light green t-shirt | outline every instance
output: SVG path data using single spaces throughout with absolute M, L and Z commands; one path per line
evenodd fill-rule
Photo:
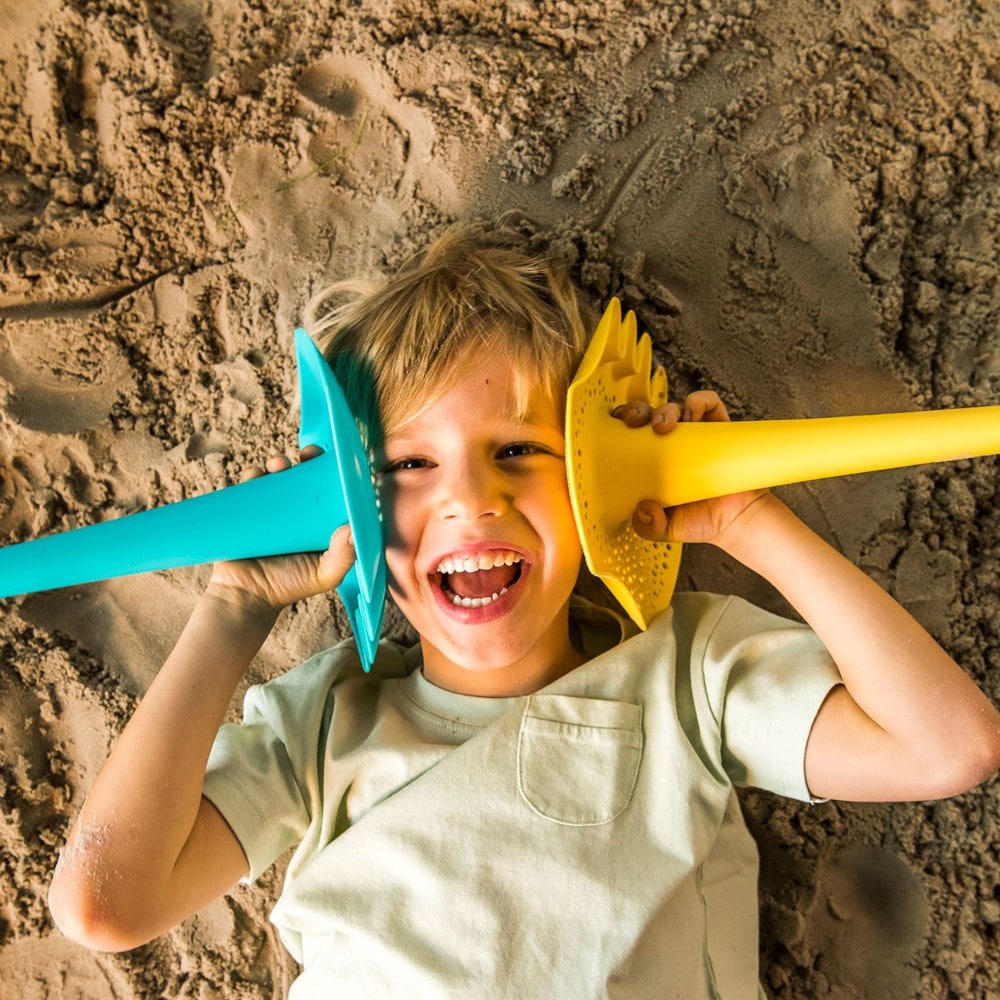
M 814 715 L 839 676 L 814 632 L 734 598 L 682 593 L 644 634 L 597 608 L 574 607 L 573 620 L 590 661 L 528 698 L 486 699 L 457 695 L 429 685 L 419 668 L 419 651 L 383 641 L 372 674 L 363 675 L 350 643 L 330 650 L 247 694 L 243 725 L 222 727 L 211 756 L 204 789 L 242 842 L 254 879 L 288 848 L 296 846 L 272 920 L 303 970 L 290 997 L 530 1000 L 609 998 L 757 999 L 757 856 L 732 789 L 749 784 L 808 801 L 803 754 Z

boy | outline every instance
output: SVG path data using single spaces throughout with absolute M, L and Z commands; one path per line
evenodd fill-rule
M 326 553 L 218 565 L 185 630 L 89 794 L 54 877 L 49 903 L 62 930 L 94 948 L 125 949 L 150 940 L 296 845 L 273 919 L 303 970 L 292 997 L 757 997 L 756 858 L 733 788 L 748 783 L 800 798 L 923 799 L 953 794 L 988 778 L 1000 764 L 1000 720 L 993 706 L 908 614 L 766 492 L 736 495 L 665 511 L 651 501 L 639 505 L 632 524 L 644 539 L 715 543 L 775 584 L 810 626 L 779 619 L 735 599 L 681 593 L 646 633 L 573 597 L 581 559 L 565 482 L 562 400 L 584 347 L 585 329 L 575 292 L 558 266 L 520 253 L 504 239 L 457 230 L 440 239 L 381 289 L 314 317 L 312 324 L 363 427 L 377 473 L 391 594 L 420 637 L 413 649 L 384 641 L 371 676 L 362 675 L 350 641 L 247 694 L 243 725 L 219 728 L 233 691 L 285 604 L 336 586 L 354 559 L 347 530 L 336 532 Z M 629 406 L 619 416 L 668 434 L 679 420 L 726 420 L 726 409 L 714 393 L 699 391 L 679 406 Z

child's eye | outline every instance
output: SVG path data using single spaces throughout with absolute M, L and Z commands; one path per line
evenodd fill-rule
M 538 454 L 552 454 L 549 450 L 541 445 L 531 442 L 514 442 L 501 447 L 496 456 L 501 459 L 520 458 Z
M 427 459 L 416 457 L 405 457 L 388 463 L 379 471 L 379 475 L 383 475 L 431 467 L 431 462 Z

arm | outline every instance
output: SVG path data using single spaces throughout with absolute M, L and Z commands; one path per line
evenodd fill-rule
M 806 751 L 805 768 L 809 788 L 816 797 L 879 801 L 935 798 L 959 793 L 990 777 L 1000 766 L 1000 716 L 987 698 L 925 630 L 886 592 L 807 527 L 772 494 L 760 491 L 686 505 L 667 511 L 648 501 L 639 505 L 633 522 L 639 534 L 650 539 L 711 542 L 765 578 L 784 596 L 819 636 L 840 670 L 844 683 L 829 694 L 814 722 Z M 694 393 L 686 402 L 684 412 L 672 404 L 653 416 L 655 430 L 667 434 L 680 419 L 729 419 L 715 393 Z
M 173 650 L 126 727 L 98 777 L 69 836 L 53 878 L 48 901 L 56 923 L 70 938 L 100 950 L 122 950 L 140 945 L 172 927 L 220 895 L 249 870 L 240 843 L 213 805 L 200 794 L 210 748 L 235 690 L 285 604 L 336 587 L 353 562 L 354 552 L 346 526 L 336 532 L 326 553 L 216 564 L 209 584 Z M 268 464 L 276 470 L 288 464 L 280 460 Z
M 812 532 L 771 494 L 756 501 L 719 541 L 721 547 L 773 584 L 816 632 L 836 662 L 845 683 L 830 693 L 814 722 L 806 750 L 805 767 L 808 786 L 817 797 L 880 801 L 937 798 L 959 793 L 990 777 L 1000 765 L 1000 718 L 989 700 L 911 615 L 870 578 Z

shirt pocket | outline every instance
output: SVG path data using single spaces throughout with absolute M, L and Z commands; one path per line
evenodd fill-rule
M 519 795 L 536 813 L 557 823 L 582 826 L 604 824 L 618 816 L 628 805 L 637 779 L 643 744 L 641 706 L 627 703 L 558 695 L 534 695 L 527 699 L 519 733 L 517 761 Z

